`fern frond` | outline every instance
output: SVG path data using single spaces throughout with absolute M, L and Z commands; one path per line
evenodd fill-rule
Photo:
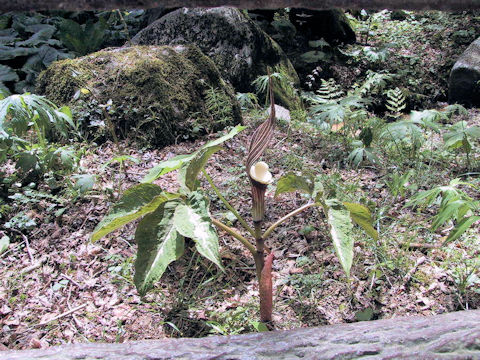
M 406 100 L 404 95 L 402 91 L 397 87 L 395 89 L 391 89 L 386 92 L 387 99 L 386 108 L 393 113 L 398 114 L 402 112 L 406 107 Z
M 379 94 L 384 90 L 388 83 L 392 81 L 394 77 L 391 73 L 379 73 L 369 70 L 367 73 L 366 79 L 362 85 L 356 89 L 354 93 L 363 97 L 373 94 Z

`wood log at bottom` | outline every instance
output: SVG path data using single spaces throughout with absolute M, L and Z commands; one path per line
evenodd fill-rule
M 142 359 L 156 360 L 163 359 L 236 359 L 240 360 L 261 359 L 353 359 L 361 358 L 376 359 L 480 359 L 480 310 L 471 310 L 426 317 L 408 317 L 319 327 L 231 336 L 216 336 L 195 339 L 191 338 L 139 341 L 120 344 L 92 343 L 66 345 L 38 350 L 12 351 L 0 352 L 0 358 L 4 360 L 35 359 L 77 359 L 133 360 Z

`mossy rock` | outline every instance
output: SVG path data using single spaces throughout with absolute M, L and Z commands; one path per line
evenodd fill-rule
M 100 105 L 109 104 L 107 108 L 118 135 L 123 138 L 132 138 L 143 144 L 161 147 L 186 139 L 192 139 L 203 133 L 217 131 L 227 126 L 241 123 L 240 111 L 233 88 L 223 80 L 215 64 L 194 45 L 174 46 L 137 46 L 125 48 L 103 50 L 80 58 L 55 62 L 38 77 L 37 84 L 37 92 L 45 95 L 51 100 L 60 105 L 69 105 L 84 129 L 88 129 L 93 138 L 102 132 L 98 130 L 105 122 L 105 117 Z M 217 100 L 217 104 L 206 106 L 206 99 L 213 94 Z M 83 88 L 91 91 L 85 95 L 78 91 Z M 108 134 L 103 125 L 103 134 Z
M 457 60 L 452 69 L 449 80 L 449 103 L 459 103 L 468 106 L 480 106 L 480 37 L 471 44 Z
M 152 45 L 172 45 L 193 43 L 212 59 L 219 69 L 223 78 L 229 81 L 238 92 L 255 92 L 251 83 L 259 76 L 267 74 L 267 69 L 270 68 L 274 71 L 282 70 L 294 87 L 299 85 L 298 75 L 287 57 L 279 45 L 273 40 L 250 18 L 238 9 L 221 7 L 208 9 L 200 8 L 182 8 L 169 13 L 138 33 L 132 40 L 133 44 Z M 288 93 L 277 89 L 276 101 L 293 110 L 301 106 L 301 102 L 296 92 Z

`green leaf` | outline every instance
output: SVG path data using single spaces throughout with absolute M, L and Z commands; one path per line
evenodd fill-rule
M 93 187 L 95 183 L 95 175 L 87 174 L 84 174 L 80 175 L 75 175 L 71 177 L 75 180 L 75 188 L 82 194 L 83 194 L 93 189 Z
M 365 230 L 365 232 L 375 240 L 378 240 L 379 237 L 377 232 L 372 225 L 373 221 L 371 214 L 368 208 L 360 204 L 356 203 L 343 202 L 343 205 L 347 208 L 350 213 L 351 218 L 354 222 Z
M 288 173 L 279 179 L 275 193 L 275 197 L 283 193 L 299 191 L 305 193 L 310 194 L 314 191 L 314 186 L 312 182 L 309 178 L 297 175 L 293 173 Z
M 188 155 L 179 155 L 172 158 L 168 160 L 162 162 L 152 168 L 148 173 L 141 181 L 141 183 L 148 183 L 152 182 L 161 176 L 170 172 L 178 169 L 185 163 L 189 161 L 194 157 L 195 153 Z
M 320 202 L 323 198 L 324 194 L 324 187 L 320 177 L 317 177 L 315 180 L 313 189 L 312 193 L 312 197 L 316 203 Z
M 466 134 L 474 139 L 480 138 L 480 127 L 478 126 L 474 126 L 467 128 L 465 131 Z
M 29 56 L 38 52 L 38 49 L 34 48 L 30 48 L 14 47 L 0 45 L 0 61 L 10 60 L 19 57 Z
M 199 153 L 205 153 L 204 150 L 210 148 L 215 147 L 219 145 L 232 138 L 247 127 L 238 125 L 227 134 L 215 140 L 209 142 L 200 148 L 199 150 L 192 154 L 186 155 L 180 155 L 176 156 L 171 159 L 162 162 L 152 168 L 148 173 L 141 181 L 141 183 L 148 183 L 152 182 L 161 176 L 167 173 L 178 169 L 195 158 L 196 158 Z
M 10 238 L 7 236 L 5 235 L 0 238 L 0 254 L 1 254 L 7 250 L 10 244 Z
M 218 236 L 211 222 L 208 206 L 209 207 L 208 199 L 198 192 L 192 192 L 189 197 L 187 203 L 178 205 L 175 211 L 173 222 L 176 229 L 181 235 L 192 239 L 196 243 L 196 247 L 200 254 L 214 263 L 223 271 L 224 269 L 221 263 L 219 251 Z
M 257 332 L 266 332 L 270 331 L 265 323 L 257 321 L 251 321 L 252 326 L 254 327 Z
M 330 46 L 328 42 L 327 42 L 322 38 L 323 39 L 310 41 L 309 40 L 308 44 L 310 47 L 315 48 L 321 48 Z
M 16 43 L 16 46 L 20 46 L 33 47 L 45 42 L 47 40 L 49 40 L 56 31 L 55 26 L 46 24 L 38 24 L 34 29 L 35 33 L 27 40 Z
M 463 132 L 458 132 L 455 131 L 444 134 L 443 138 L 445 147 L 449 149 L 456 149 L 462 147 L 463 144 L 464 134 Z
M 8 66 L 0 64 L 0 82 L 8 82 L 12 81 L 14 82 L 19 80 L 19 78 L 15 70 Z
M 372 319 L 374 314 L 374 313 L 373 309 L 369 307 L 363 310 L 359 311 L 355 313 L 355 317 L 357 321 L 368 321 Z
M 479 220 L 480 220 L 480 216 L 472 216 L 465 218 L 457 224 L 453 230 L 449 233 L 449 235 L 445 241 L 444 244 L 453 241 L 457 239 L 475 222 Z
M 355 166 L 358 167 L 361 163 L 363 159 L 365 151 L 366 150 L 362 147 L 358 147 L 360 148 L 355 148 L 349 155 L 347 159 L 347 161 L 351 163 Z
M 121 199 L 115 204 L 110 212 L 96 227 L 92 235 L 92 241 L 96 241 L 111 232 L 119 228 L 127 223 L 155 210 L 160 205 L 164 202 L 178 197 L 178 195 L 163 192 L 159 186 L 152 184 L 139 184 L 126 190 Z
M 37 156 L 28 152 L 24 152 L 20 154 L 19 154 L 17 162 L 15 166 L 18 169 L 25 173 L 36 168 L 38 164 L 38 160 Z
M 151 288 L 154 282 L 160 279 L 169 264 L 182 256 L 184 252 L 184 237 L 178 233 L 173 224 L 173 218 L 176 208 L 179 203 L 175 201 L 171 201 L 161 205 L 153 212 L 145 216 L 139 223 L 135 235 L 135 239 L 138 246 L 138 251 L 135 263 L 135 271 L 134 282 L 139 293 L 142 297 Z
M 211 141 L 204 145 L 201 149 L 203 149 L 216 146 L 221 144 L 229 140 L 245 129 L 246 129 L 246 127 L 241 125 L 237 125 L 227 134 L 215 140 Z
M 185 170 L 182 174 L 182 178 L 181 182 L 191 191 L 195 191 L 197 187 L 197 179 L 198 175 L 202 170 L 205 166 L 209 158 L 216 152 L 222 149 L 222 147 L 218 145 L 213 146 L 205 147 L 200 150 L 185 166 Z
M 353 225 L 351 220 L 350 213 L 337 199 L 330 199 L 326 201 L 327 208 L 327 218 L 334 247 L 340 262 L 347 276 L 350 277 L 350 271 L 353 259 L 353 247 L 354 243 L 353 236 Z
M 444 207 L 441 207 L 436 217 L 432 224 L 432 230 L 434 231 L 444 224 L 447 220 L 452 219 L 457 211 L 466 204 L 466 201 L 462 199 L 452 201 L 448 202 Z

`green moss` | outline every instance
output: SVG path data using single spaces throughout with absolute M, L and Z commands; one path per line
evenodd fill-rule
M 56 62 L 39 77 L 38 91 L 60 104 L 67 104 L 88 120 L 98 120 L 99 113 L 96 108 L 96 103 L 105 104 L 110 100 L 112 104 L 109 109 L 117 130 L 121 137 L 133 137 L 143 143 L 159 146 L 175 143 L 178 139 L 192 138 L 200 133 L 192 131 L 198 123 L 202 123 L 202 127 L 205 132 L 219 130 L 219 123 L 214 120 L 205 105 L 206 90 L 213 88 L 222 95 L 223 100 L 229 104 L 230 114 L 228 121 L 222 122 L 221 127 L 241 122 L 240 110 L 232 88 L 223 81 L 214 63 L 195 46 L 137 46 L 133 47 L 102 51 L 78 59 Z M 94 94 L 80 103 L 72 97 L 82 86 L 92 90 Z M 85 116 L 85 107 L 91 112 Z
M 298 77 L 290 62 L 286 63 L 281 63 L 277 65 L 273 68 L 273 72 L 277 72 L 283 74 L 287 78 L 289 83 L 283 83 L 278 86 L 274 87 L 274 93 L 277 103 L 283 106 L 292 111 L 304 110 L 303 104 L 301 99 L 299 95 L 294 86 L 298 80 Z
M 57 63 L 56 67 L 51 67 L 41 73 L 37 80 L 37 87 L 36 92 L 42 94 L 50 94 L 49 99 L 56 103 L 68 103 L 72 99 L 74 95 L 84 83 L 88 82 L 89 77 L 88 72 L 84 64 L 79 63 L 69 59 Z

